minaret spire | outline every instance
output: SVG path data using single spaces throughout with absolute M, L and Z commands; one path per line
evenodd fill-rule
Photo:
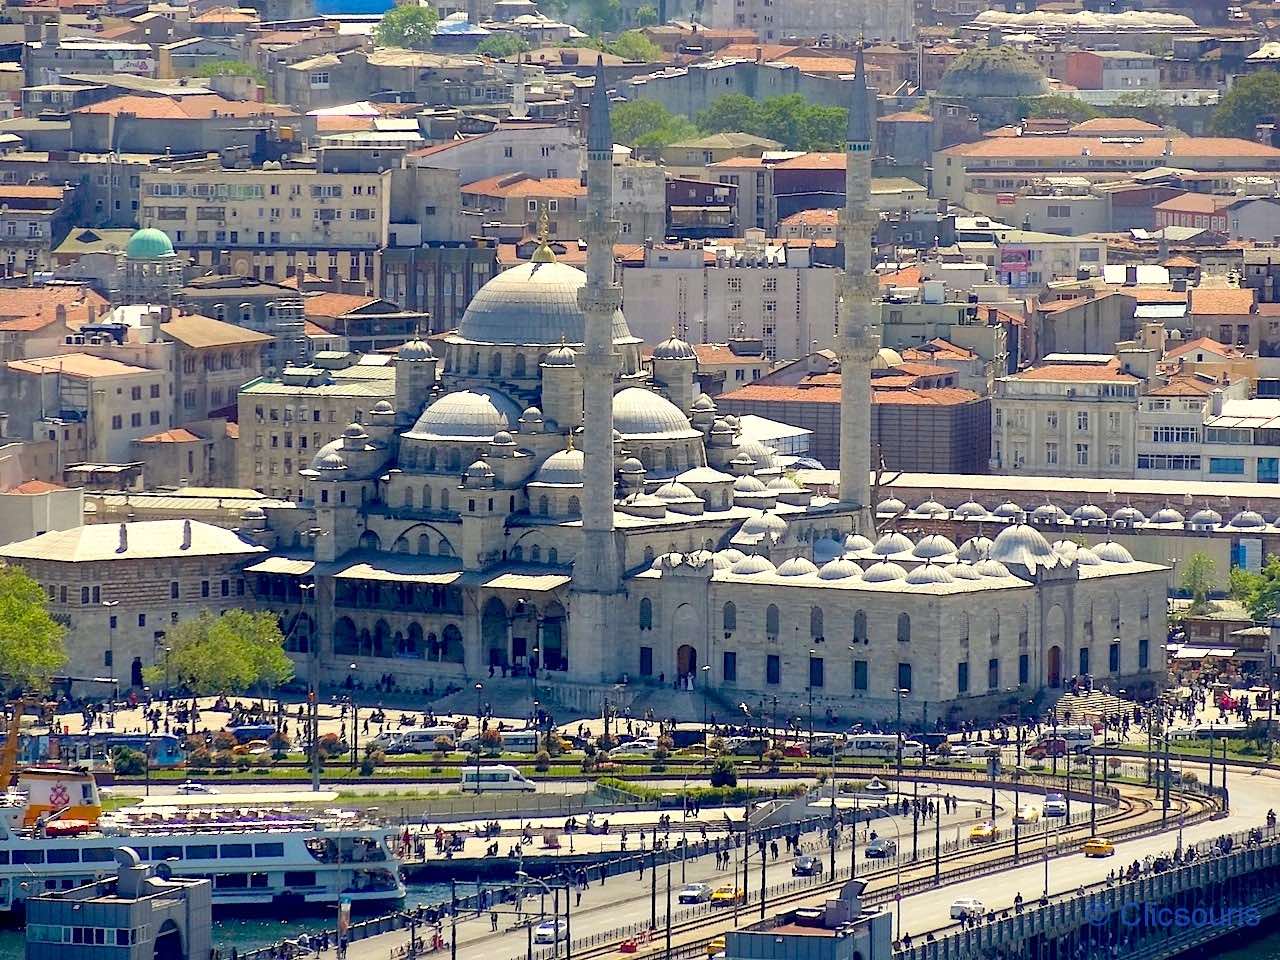
M 613 142 L 607 86 L 602 56 L 597 61 L 593 88 L 589 101 L 587 139 L 588 207 L 583 226 L 587 247 L 586 284 L 579 290 L 579 303 L 585 316 L 585 340 L 579 363 L 583 370 L 584 410 L 583 423 L 584 485 L 582 503 L 583 541 L 573 566 L 573 611 L 571 621 L 571 655 L 576 677 L 585 680 L 602 680 L 608 667 L 605 656 L 606 639 L 615 628 L 616 600 L 622 588 L 620 559 L 614 529 L 615 482 L 612 403 L 618 356 L 614 340 L 615 318 L 621 303 L 621 289 L 614 277 L 614 248 L 620 228 L 613 216 Z
M 856 510 L 858 532 L 866 533 L 874 528 L 870 484 L 871 462 L 871 364 L 880 345 L 880 319 L 877 306 L 878 280 L 874 272 L 872 235 L 878 219 L 870 205 L 874 111 L 873 92 L 868 89 L 863 44 L 859 43 L 855 57 L 846 142 L 846 202 L 840 218 L 844 248 L 844 267 L 839 284 L 840 294 L 838 352 L 841 364 L 840 500 Z

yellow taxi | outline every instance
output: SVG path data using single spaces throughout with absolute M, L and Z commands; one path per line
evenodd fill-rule
M 723 953 L 726 949 L 726 938 L 723 934 L 709 940 L 706 947 L 707 956 L 710 958 Z
M 1082 848 L 1083 852 L 1086 857 L 1108 857 L 1114 855 L 1116 851 L 1115 845 L 1109 839 L 1098 837 L 1094 837 L 1085 841 Z
M 730 905 L 741 902 L 743 898 L 742 890 L 731 884 L 719 886 L 712 894 L 710 900 L 713 905 Z
M 990 842 L 995 840 L 997 831 L 993 822 L 989 821 L 983 821 L 972 826 L 969 833 L 969 839 L 973 842 Z

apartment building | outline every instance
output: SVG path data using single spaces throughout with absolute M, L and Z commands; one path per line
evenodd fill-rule
M 1206 476 L 1203 444 L 1205 411 L 1216 384 L 1196 376 L 1172 377 L 1168 383 L 1154 387 L 1141 397 L 1138 406 L 1136 438 L 1135 477 L 1141 479 L 1198 480 Z
M 461 189 L 463 211 L 476 219 L 476 233 L 482 233 L 491 226 L 497 229 L 514 226 L 519 228 L 518 236 L 536 233 L 540 228 L 540 217 L 545 210 L 548 237 L 560 240 L 576 240 L 582 236 L 581 221 L 586 212 L 586 188 L 578 178 L 540 178 L 521 172 L 515 172 L 465 184 Z
M 224 169 L 214 164 L 158 168 L 141 176 L 141 226 L 162 229 L 172 240 L 174 248 L 205 268 L 220 264 L 227 272 L 258 277 L 271 283 L 303 271 L 332 279 L 376 283 L 378 252 L 388 245 L 391 171 L 330 173 L 312 169 L 280 168 L 279 164 L 252 169 Z
M 298 471 L 307 467 L 318 448 L 340 435 L 349 423 L 363 421 L 372 407 L 380 401 L 395 402 L 395 370 L 388 356 L 359 356 L 348 353 L 316 353 L 310 366 L 286 368 L 277 378 L 262 378 L 245 385 L 238 396 L 239 448 L 237 458 L 240 487 L 257 489 L 274 497 L 293 499 L 302 498 L 304 486 Z
M 1068 84 L 1082 90 L 1110 90 L 1133 91 L 1161 89 L 1159 60 L 1152 54 L 1127 50 L 1082 50 L 1066 52 L 1065 79 Z
M 677 245 L 647 243 L 620 259 L 624 308 L 633 334 L 654 345 L 673 333 L 693 344 L 720 343 L 743 339 L 760 340 L 765 355 L 771 359 L 794 358 L 834 345 L 837 271 L 814 260 L 814 245 L 831 241 L 771 241 L 759 230 L 751 229 L 743 241 L 688 242 Z
M 290 362 L 304 365 L 309 359 L 311 348 L 306 332 L 302 299 L 297 287 L 229 273 L 215 273 L 193 279 L 178 291 L 178 302 L 190 312 L 235 324 L 242 328 L 269 336 L 264 348 L 263 368 L 278 369 Z
M 1154 373 L 1157 351 L 1132 349 L 1118 355 L 1050 354 L 1035 366 L 996 380 L 991 404 L 992 422 L 991 471 L 1012 474 L 1051 475 L 1068 472 L 1071 476 L 1129 478 L 1133 477 L 1138 401 L 1149 375 Z
M 0 184 L 0 271 L 7 275 L 26 274 L 53 269 L 52 252 L 70 230 L 70 216 L 75 207 L 75 188 L 71 186 L 18 185 Z

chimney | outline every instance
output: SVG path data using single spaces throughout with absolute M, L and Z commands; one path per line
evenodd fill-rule
M 1210 393 L 1209 408 L 1209 414 L 1212 416 L 1222 416 L 1225 394 L 1222 389 L 1215 389 Z
M 93 324 L 97 318 L 97 306 L 93 303 L 89 303 L 87 306 L 87 315 L 88 323 Z
M 169 322 L 172 318 L 172 309 L 168 306 L 163 306 L 158 309 L 153 308 L 151 314 L 151 326 L 152 342 L 159 343 L 162 339 L 162 324 Z
M 67 312 L 65 304 L 57 304 L 55 308 L 55 318 L 56 322 L 62 325 L 65 325 L 67 318 Z
M 1127 265 L 1125 269 L 1125 286 L 1136 286 L 1138 282 L 1138 265 Z
M 122 554 L 128 551 L 128 536 L 127 523 L 123 522 L 119 524 L 119 541 L 117 553 Z
M 192 545 L 192 528 L 190 519 L 185 519 L 183 523 L 183 536 L 181 550 L 189 550 Z
M 46 20 L 43 27 L 43 39 L 45 44 L 56 46 L 60 39 L 60 24 L 57 14 Z

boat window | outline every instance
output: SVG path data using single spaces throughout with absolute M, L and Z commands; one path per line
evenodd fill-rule
M 83 862 L 108 862 L 114 860 L 114 850 L 111 848 L 85 848 L 81 853 L 81 858 Z M 145 857 L 145 848 L 139 852 L 140 858 Z
M 254 845 L 254 856 L 259 858 L 266 857 L 284 857 L 284 852 L 283 843 L 258 843 Z
M 220 856 L 223 858 L 249 858 L 253 856 L 252 849 L 252 845 L 247 843 L 236 843 L 232 844 L 224 844 L 220 846 Z
M 175 845 L 158 845 L 152 848 L 152 859 L 159 861 L 170 859 L 182 859 L 182 847 Z
M 216 845 L 209 844 L 207 845 L 191 845 L 186 847 L 186 858 L 191 860 L 214 859 L 218 859 L 218 853 Z
M 39 849 L 33 850 L 25 850 L 19 849 L 13 851 L 13 862 L 16 864 L 36 864 L 44 862 L 44 851 Z
M 249 875 L 250 877 L 250 888 L 265 888 L 269 887 L 269 875 L 264 873 L 253 873 Z
M 74 863 L 79 862 L 78 849 L 53 848 L 47 851 L 47 863 Z
M 140 859 L 144 861 L 150 859 L 150 848 L 145 846 L 131 846 L 137 853 Z M 108 860 L 114 859 L 114 850 L 107 849 L 108 856 L 105 858 Z
M 284 876 L 284 883 L 286 887 L 309 887 L 316 885 L 316 874 L 312 871 L 287 871 Z
M 219 875 L 215 878 L 215 886 L 219 889 L 242 889 L 248 887 L 248 876 L 245 874 L 225 874 Z
M 10 856 L 9 851 L 5 850 L 0 851 L 0 864 L 9 864 L 10 860 Z

